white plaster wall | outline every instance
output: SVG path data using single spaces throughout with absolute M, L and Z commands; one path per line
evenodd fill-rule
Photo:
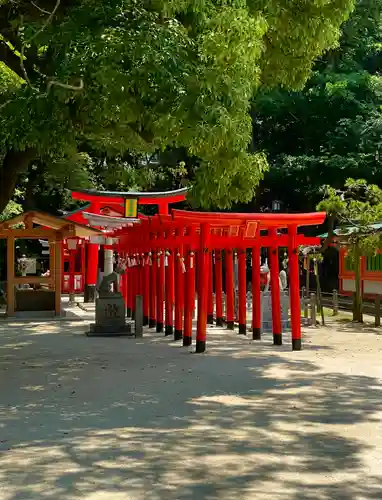
M 342 282 L 343 290 L 346 292 L 355 292 L 355 281 L 351 279 L 343 279 Z
M 372 281 L 364 281 L 364 293 L 367 294 L 381 294 L 382 296 L 382 282 Z

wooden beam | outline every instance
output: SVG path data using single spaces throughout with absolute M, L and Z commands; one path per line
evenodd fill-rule
M 15 277 L 13 281 L 15 285 L 24 284 L 49 284 L 49 285 L 54 283 L 54 277 L 31 276 L 30 276 L 24 276 L 20 277 Z
M 35 228 L 33 229 L 11 229 L 13 228 L 8 229 L 0 228 L 0 238 L 7 238 L 11 235 L 13 238 L 24 239 L 47 239 L 54 238 L 56 231 L 48 229 Z
M 7 316 L 15 316 L 15 292 L 14 288 L 15 284 L 14 282 L 15 252 L 15 241 L 13 235 L 10 235 L 7 239 Z

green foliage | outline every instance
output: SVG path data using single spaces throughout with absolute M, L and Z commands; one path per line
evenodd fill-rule
M 10 200 L 3 211 L 0 215 L 0 221 L 4 221 L 16 216 L 17 215 L 23 212 L 23 209 L 21 204 L 17 201 L 16 200 L 21 198 L 21 192 L 18 190 L 16 190 L 15 197 L 15 199 Z
M 349 252 L 356 246 L 363 255 L 370 255 L 375 253 L 382 245 L 382 233 L 380 228 L 376 228 L 372 225 L 382 222 L 382 190 L 377 186 L 373 184 L 368 184 L 364 179 L 356 180 L 349 178 L 345 184 L 345 190 L 338 190 L 328 186 L 322 187 L 325 195 L 322 201 L 318 205 L 316 209 L 326 211 L 329 217 L 333 217 L 339 226 L 340 230 L 339 235 L 339 241 L 343 244 L 350 247 Z
M 204 207 L 214 206 L 229 207 L 232 202 L 249 200 L 268 165 L 263 153 L 249 154 L 252 127 L 249 112 L 251 97 L 262 87 L 302 88 L 310 72 L 312 62 L 328 48 L 336 45 L 341 23 L 349 16 L 354 0 L 207 0 L 203 2 L 196 0 L 89 0 L 73 2 L 46 0 L 42 3 L 45 13 L 33 2 L 4 0 L 0 5 L 0 75 L 11 70 L 16 74 L 12 86 L 0 76 L 0 151 L 32 151 L 37 161 L 55 177 L 54 168 L 62 172 L 62 160 L 73 163 L 78 153 L 90 148 L 114 156 L 150 154 L 170 148 L 182 148 L 192 157 L 198 158 L 193 191 L 194 202 Z M 92 176 L 82 174 L 81 182 L 93 183 Z M 82 157 L 81 172 L 92 168 Z M 63 177 L 74 170 L 69 166 Z
M 293 92 L 283 90 L 263 91 L 258 94 L 253 106 L 254 126 L 254 143 L 257 150 L 267 150 L 271 169 L 261 186 L 263 202 L 268 203 L 267 192 L 275 199 L 283 200 L 285 208 L 304 211 L 313 209 L 319 199 L 319 187 L 325 182 L 339 189 L 348 177 L 361 177 L 378 184 L 382 182 L 381 147 L 382 118 L 381 111 L 381 41 L 381 0 L 357 0 L 355 10 L 343 28 L 339 46 L 331 50 L 317 61 L 303 91 Z
M 317 209 L 326 211 L 332 222 L 339 224 L 339 231 L 336 231 L 336 239 L 340 245 L 345 246 L 354 271 L 355 283 L 355 298 L 353 306 L 353 319 L 362 322 L 362 298 L 361 275 L 361 255 L 371 256 L 376 254 L 377 250 L 381 248 L 382 242 L 382 232 L 379 224 L 382 220 L 382 191 L 376 184 L 368 184 L 364 179 L 356 180 L 350 178 L 346 181 L 344 190 L 338 190 L 328 186 L 322 187 L 325 195 L 322 201 L 318 204 Z M 328 238 L 332 238 L 333 235 L 329 233 Z

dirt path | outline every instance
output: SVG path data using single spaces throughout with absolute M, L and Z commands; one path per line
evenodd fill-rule
M 270 336 L 258 344 L 225 331 L 210 330 L 207 354 L 191 355 L 188 350 L 157 336 L 146 336 L 143 340 L 87 338 L 83 334 L 86 325 L 77 321 L 72 323 L 0 323 L 0 499 L 5 500 L 73 500 L 309 500 L 382 499 L 382 395 L 381 336 L 371 327 L 360 333 L 349 324 L 307 331 L 303 351 L 291 353 L 289 342 L 278 348 L 271 346 Z

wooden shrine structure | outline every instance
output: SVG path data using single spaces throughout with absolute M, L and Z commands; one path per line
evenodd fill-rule
M 183 339 L 183 346 L 189 346 L 192 342 L 192 322 L 194 311 L 197 306 L 196 353 L 205 352 L 207 324 L 213 322 L 214 316 L 218 325 L 226 324 L 227 328 L 234 329 L 234 300 L 233 254 L 237 252 L 239 290 L 238 318 L 239 334 L 246 334 L 247 328 L 246 293 L 246 270 L 247 254 L 252 253 L 252 335 L 255 340 L 261 339 L 260 251 L 262 247 L 268 248 L 272 305 L 273 339 L 275 345 L 282 344 L 282 325 L 281 316 L 278 248 L 288 248 L 290 312 L 293 350 L 301 350 L 301 328 L 299 282 L 299 246 L 311 246 L 320 244 L 320 238 L 302 236 L 297 229 L 302 226 L 323 224 L 326 213 L 291 214 L 245 213 L 206 213 L 171 209 L 170 213 L 160 213 L 154 216 L 121 217 L 111 225 L 109 219 L 99 214 L 95 221 L 88 217 L 89 222 L 103 227 L 112 240 L 121 260 L 126 266 L 126 272 L 122 278 L 122 287 L 129 315 L 134 315 L 135 296 L 143 296 L 144 323 L 158 332 L 164 331 L 166 335 L 174 335 L 175 340 Z M 225 272 L 225 315 L 223 309 L 223 261 Z M 216 298 L 216 311 L 214 311 L 213 290 Z
M 61 315 L 61 286 L 63 273 L 62 258 L 62 249 L 65 239 L 87 238 L 101 234 L 99 230 L 38 211 L 29 211 L 0 223 L 0 238 L 7 239 L 7 316 L 13 316 L 17 313 L 35 311 L 52 311 L 57 315 Z M 50 272 L 48 276 L 15 276 L 15 243 L 16 239 L 32 239 L 47 240 L 49 247 L 49 266 Z M 27 289 L 25 285 L 33 285 Z

